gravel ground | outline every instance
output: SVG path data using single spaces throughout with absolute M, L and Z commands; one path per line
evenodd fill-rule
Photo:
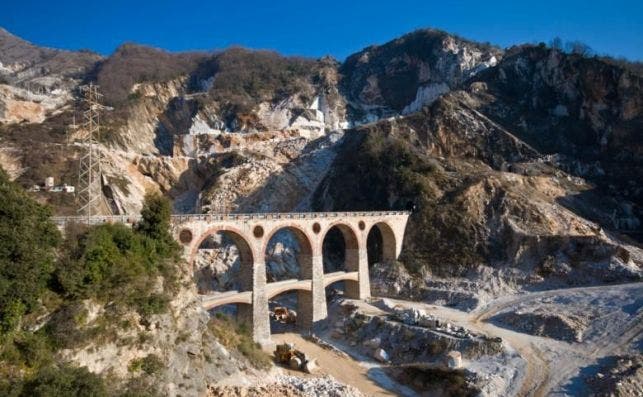
M 364 395 L 355 388 L 351 386 L 340 383 L 331 376 L 305 378 L 301 377 L 285 375 L 279 375 L 264 384 L 248 386 L 213 386 L 209 388 L 209 397 L 275 397 L 279 396 L 292 397 L 363 397 Z

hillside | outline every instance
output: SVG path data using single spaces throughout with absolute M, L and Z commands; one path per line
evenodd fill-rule
M 175 53 L 131 43 L 123 44 L 107 58 L 88 52 L 39 48 L 0 29 L 0 166 L 17 186 L 27 189 L 53 175 L 57 184 L 77 185 L 79 157 L 87 150 L 79 140 L 82 118 L 79 86 L 90 82 L 98 84 L 102 95 L 100 150 L 103 157 L 102 191 L 113 214 L 139 214 L 147 194 L 153 191 L 168 199 L 173 213 L 266 212 L 413 209 L 398 263 L 372 264 L 371 278 L 376 294 L 474 310 L 506 295 L 565 288 L 640 281 L 643 274 L 643 187 L 643 97 L 640 68 L 605 58 L 572 54 L 541 44 L 502 49 L 432 29 L 423 29 L 357 52 L 342 62 L 331 58 L 311 59 L 235 47 L 220 51 Z M 151 345 L 126 354 L 130 363 L 144 353 L 163 355 L 171 383 L 178 383 L 185 366 L 199 374 L 185 384 L 193 395 L 224 376 L 215 363 L 227 359 L 222 338 L 239 330 L 224 321 L 212 325 L 195 303 L 199 293 L 232 288 L 239 261 L 237 248 L 224 237 L 206 244 L 195 264 L 193 280 L 181 273 L 182 283 L 164 313 L 156 313 L 160 330 L 137 320 L 136 330 L 150 332 L 151 338 L 184 339 L 177 327 L 185 326 L 201 335 L 155 349 Z M 266 249 L 266 261 L 273 280 L 297 277 L 297 240 L 287 233 L 277 235 Z M 89 343 L 65 352 L 67 359 L 103 375 L 112 370 L 128 379 L 126 365 L 91 364 L 94 359 L 116 360 L 110 351 Z M 75 214 L 78 204 L 73 194 L 38 191 L 27 195 L 61 215 Z M 74 310 L 107 311 L 106 298 L 67 293 L 62 299 L 74 299 Z M 198 344 L 206 345 L 192 364 L 186 364 L 184 354 Z M 243 371 L 249 358 L 240 353 L 234 356 L 234 370 Z M 122 230 L 103 230 L 95 239 L 117 239 Z M 342 258 L 331 255 L 324 258 L 326 266 L 335 270 Z M 325 251 L 341 251 L 341 242 L 332 240 Z M 170 277 L 160 269 L 144 280 Z M 85 327 L 99 326 L 99 318 L 88 318 Z M 138 319 L 135 304 L 122 309 Z M 120 337 L 136 337 L 125 329 L 114 331 Z M 74 266 L 82 265 L 82 256 L 75 250 Z

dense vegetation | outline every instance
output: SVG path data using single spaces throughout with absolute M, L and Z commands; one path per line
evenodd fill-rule
M 132 88 L 136 83 L 165 81 L 189 74 L 206 55 L 202 53 L 171 53 L 158 49 L 129 43 L 121 45 L 109 58 L 99 64 L 90 77 L 101 87 L 101 92 L 104 96 L 104 103 L 113 106 L 119 106 L 125 104 L 130 94 Z
M 319 67 L 319 63 L 311 59 L 296 57 L 285 57 L 270 51 L 253 51 L 241 48 L 232 48 L 214 55 L 206 61 L 202 62 L 192 75 L 190 83 L 192 90 L 199 91 L 207 90 L 209 99 L 216 101 L 222 109 L 224 115 L 242 117 L 251 111 L 261 101 L 278 102 L 296 93 L 305 96 L 301 99 L 306 102 L 312 99 L 311 93 L 307 93 L 307 88 Z M 202 86 L 210 78 L 211 86 Z
M 89 75 L 89 79 L 94 80 L 101 88 L 106 104 L 119 107 L 127 104 L 127 100 L 136 97 L 131 94 L 132 87 L 137 83 L 166 81 L 183 76 L 190 77 L 191 90 L 199 91 L 203 89 L 202 82 L 216 75 L 211 86 L 207 87 L 211 98 L 225 104 L 243 106 L 263 100 L 279 100 L 302 89 L 302 82 L 310 79 L 317 67 L 317 60 L 295 57 L 284 57 L 272 51 L 254 51 L 241 48 L 233 48 L 213 54 L 201 52 L 171 53 L 158 49 L 129 43 L 121 46 L 108 58 L 97 65 L 96 70 Z
M 134 230 L 122 224 L 107 224 L 84 230 L 69 230 L 68 238 L 63 248 L 63 254 L 54 276 L 55 291 L 67 298 L 74 300 L 92 298 L 102 302 L 120 303 L 135 308 L 142 315 L 157 314 L 162 313 L 169 298 L 152 292 L 154 285 L 153 280 L 161 276 L 166 284 L 163 290 L 170 291 L 175 280 L 174 264 L 178 259 L 178 245 L 168 233 L 170 212 L 169 202 L 156 193 L 147 197 L 142 213 L 143 218 Z
M 144 322 L 149 316 L 166 312 L 170 294 L 177 285 L 176 266 L 179 250 L 168 231 L 170 209 L 168 201 L 158 194 L 148 194 L 142 214 L 143 218 L 134 230 L 123 225 L 102 225 L 90 228 L 77 226 L 67 229 L 64 240 L 51 220 L 49 209 L 35 202 L 0 170 L 0 251 L 0 395 L 21 396 L 44 396 L 63 395 L 96 396 L 108 395 L 103 379 L 82 368 L 76 368 L 58 361 L 56 354 L 57 349 L 81 346 L 114 336 L 118 328 L 129 326 L 120 319 L 128 311 L 137 311 Z M 153 357 L 141 361 L 140 368 L 146 374 L 157 373 L 163 364 Z M 86 327 L 88 313 L 87 302 L 104 305 L 103 314 Z
M 26 193 L 9 180 L 7 174 L 0 169 L 0 236 L 0 336 L 9 333 L 17 328 L 23 315 L 34 311 L 47 288 L 50 277 L 54 270 L 54 251 L 61 239 L 59 232 L 49 218 L 51 214 L 47 208 L 41 206 L 29 198 Z
M 344 146 L 335 161 L 333 171 L 322 183 L 315 195 L 313 205 L 316 210 L 364 210 L 405 209 L 415 205 L 416 210 L 411 217 L 405 238 L 403 254 L 401 260 L 409 269 L 415 272 L 427 269 L 444 273 L 461 273 L 480 261 L 483 248 L 476 246 L 475 221 L 467 217 L 462 203 L 451 198 L 462 186 L 462 181 L 452 179 L 437 161 L 428 157 L 406 140 L 379 130 L 358 131 L 350 133 Z
M 279 100 L 300 91 L 301 80 L 309 77 L 316 66 L 316 61 L 310 59 L 294 57 L 284 57 L 274 52 L 266 51 L 252 51 L 240 48 L 234 48 L 213 56 L 211 62 L 203 66 L 210 68 L 209 76 L 217 75 L 210 90 L 211 95 L 218 100 L 240 101 Z

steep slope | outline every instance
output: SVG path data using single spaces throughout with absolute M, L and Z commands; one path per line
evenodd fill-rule
M 557 166 L 570 173 L 592 181 L 611 195 L 628 199 L 639 204 L 643 202 L 642 192 L 636 181 L 643 180 L 643 112 L 643 94 L 641 88 L 641 75 L 596 59 L 564 54 L 547 48 L 526 46 L 509 51 L 501 64 L 481 73 L 468 91 L 477 109 L 486 116 L 511 130 L 516 136 L 535 147 L 543 154 L 551 155 Z
M 401 260 L 415 273 L 457 276 L 471 275 L 472 280 L 481 280 L 490 265 L 495 278 L 514 286 L 523 284 L 532 287 L 637 279 L 641 277 L 642 251 L 613 232 L 631 233 L 636 237 L 640 231 L 638 185 L 632 177 L 640 172 L 640 129 L 631 127 L 640 123 L 638 77 L 618 67 L 541 48 L 526 47 L 507 54 L 500 63 L 464 83 L 463 88 L 446 94 L 420 112 L 371 124 L 348 133 L 329 172 L 314 195 L 313 208 L 319 210 L 400 209 L 415 205 L 418 210 L 411 216 Z M 584 171 L 589 164 L 599 169 L 599 175 Z M 632 192 L 620 190 L 614 186 L 633 186 Z M 590 80 L 588 76 L 597 73 L 608 77 Z M 569 109 L 567 116 L 560 114 L 563 106 Z M 616 171 L 628 166 L 632 168 L 626 172 Z
M 69 51 L 40 47 L 34 45 L 13 35 L 4 29 L 0 27 L 0 75 L 10 83 L 30 83 L 37 85 L 41 77 L 42 88 L 51 87 L 46 84 L 46 80 L 51 80 L 57 77 L 74 78 L 83 78 L 85 74 L 102 57 L 90 51 Z
M 78 83 L 100 58 L 99 55 L 86 51 L 67 51 L 38 47 L 11 34 L 0 27 L 0 123 L 43 122 L 50 113 L 55 111 L 72 99 L 72 91 Z

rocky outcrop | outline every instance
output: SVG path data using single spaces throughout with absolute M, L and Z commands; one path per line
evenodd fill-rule
M 623 195 L 611 196 L 610 190 L 588 174 L 576 175 L 548 152 L 542 143 L 528 139 L 524 131 L 502 117 L 525 101 L 513 106 L 502 98 L 524 91 L 512 91 L 510 86 L 490 88 L 489 76 L 520 59 L 527 63 L 528 54 L 506 56 L 499 65 L 479 74 L 468 83 L 468 89 L 447 93 L 431 105 L 414 114 L 380 121 L 348 132 L 333 164 L 314 195 L 312 207 L 318 210 L 399 209 L 415 206 L 418 210 L 411 216 L 401 261 L 414 272 L 450 275 L 463 275 L 489 265 L 504 273 L 500 278 L 521 285 L 550 285 L 551 280 L 564 285 L 636 280 L 641 277 L 641 250 L 608 230 L 628 231 L 620 225 L 633 225 L 631 231 L 638 230 L 640 223 L 636 204 L 623 199 Z M 539 119 L 540 127 L 553 134 L 560 130 L 557 117 L 548 113 L 547 118 Z M 560 152 L 576 153 L 582 163 L 582 148 L 561 142 Z M 531 75 L 538 87 L 556 68 Z M 576 96 L 585 96 L 589 86 L 574 86 Z M 537 92 L 529 99 L 535 103 L 546 98 L 542 92 Z M 614 73 L 629 74 L 612 66 L 601 65 Z M 634 101 L 623 92 L 622 101 Z M 614 181 L 624 177 L 614 175 Z
M 502 51 L 496 48 L 468 41 L 437 30 L 418 30 L 380 46 L 372 46 L 350 56 L 340 69 L 343 76 L 342 85 L 354 113 L 353 119 L 359 124 L 397 113 L 408 114 L 419 110 L 424 106 L 430 104 L 441 95 L 457 87 L 460 83 L 484 69 L 495 65 L 502 56 Z
M 643 388 L 643 358 L 639 355 L 622 355 L 620 356 L 612 356 L 606 357 L 590 367 L 587 372 L 597 372 L 590 375 L 586 375 L 583 379 L 587 390 L 598 395 L 610 395 L 620 397 L 635 395 Z
M 495 339 L 489 339 L 482 335 L 474 335 L 465 330 L 454 332 L 441 327 L 435 328 L 418 325 L 410 325 L 381 316 L 370 315 L 350 308 L 350 305 L 344 304 L 343 311 L 348 312 L 346 318 L 333 334 L 337 339 L 344 340 L 354 346 L 359 346 L 363 354 L 382 357 L 382 350 L 387 358 L 381 361 L 389 361 L 395 365 L 421 362 L 430 363 L 440 363 L 450 351 L 460 351 L 465 358 L 473 359 L 486 355 L 495 355 L 503 352 L 502 341 Z
M 641 203 L 641 192 L 635 181 L 640 180 L 643 161 L 640 149 L 643 142 L 638 132 L 643 124 L 641 86 L 641 76 L 628 70 L 597 59 L 565 54 L 558 51 L 541 47 L 524 46 L 510 50 L 497 67 L 486 70 L 478 75 L 467 91 L 477 110 L 504 127 L 520 139 L 551 158 L 557 168 L 591 181 L 608 194 Z
M 503 313 L 496 316 L 493 320 L 502 325 L 516 330 L 520 332 L 557 339 L 569 342 L 582 342 L 583 338 L 583 333 L 588 324 L 588 319 L 577 316 L 571 316 L 557 313 L 546 307 L 540 307 L 532 312 L 523 312 Z
M 122 313 L 118 316 L 120 325 L 111 324 L 105 325 L 104 311 L 109 309 L 88 302 L 83 320 L 78 322 L 77 326 L 83 329 L 106 327 L 110 330 L 109 337 L 96 338 L 78 346 L 65 349 L 59 353 L 62 358 L 79 366 L 84 366 L 94 373 L 112 376 L 115 380 L 114 389 L 118 388 L 120 383 L 135 379 L 141 375 L 135 365 L 137 360 L 153 358 L 160 363 L 153 374 L 154 384 L 148 386 L 150 390 L 156 390 L 162 394 L 172 396 L 183 395 L 190 396 L 205 395 L 208 386 L 215 384 L 225 378 L 243 372 L 249 375 L 259 372 L 249 367 L 247 361 L 239 354 L 229 350 L 219 343 L 209 327 L 209 314 L 201 308 L 199 299 L 194 288 L 190 287 L 177 292 L 170 304 L 171 308 L 169 313 L 151 316 L 153 318 L 142 318 L 136 313 Z

